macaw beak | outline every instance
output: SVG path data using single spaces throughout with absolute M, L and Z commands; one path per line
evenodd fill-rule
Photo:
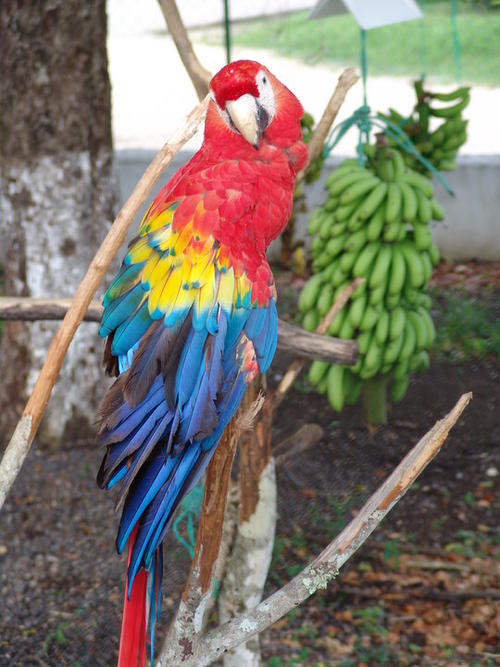
M 237 99 L 226 103 L 226 109 L 233 124 L 247 142 L 256 148 L 258 148 L 260 138 L 267 127 L 268 123 L 268 114 L 258 100 L 253 96 L 249 94 L 245 94 Z

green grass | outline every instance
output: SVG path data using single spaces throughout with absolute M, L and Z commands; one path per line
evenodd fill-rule
M 437 334 L 434 349 L 438 356 L 455 361 L 492 358 L 500 363 L 500 319 L 489 301 L 481 301 L 465 292 L 457 291 L 436 291 L 434 295 L 433 315 L 436 324 Z
M 261 20 L 233 25 L 233 42 L 239 46 L 272 49 L 279 54 L 312 63 L 321 62 L 339 65 L 359 65 L 359 28 L 351 15 L 347 14 L 314 21 L 306 20 L 307 12 L 299 12 L 272 19 Z M 500 68 L 498 64 L 498 46 L 500 42 L 500 11 L 461 6 L 458 15 L 458 25 L 462 56 L 463 79 L 468 82 L 495 85 L 500 84 Z M 368 64 L 369 75 L 384 75 L 419 76 L 422 70 L 421 57 L 421 27 L 419 21 L 412 21 L 367 32 Z M 424 20 L 426 47 L 426 70 L 429 77 L 447 82 L 455 81 L 451 28 L 449 15 L 450 3 L 441 3 L 426 6 L 426 16 Z

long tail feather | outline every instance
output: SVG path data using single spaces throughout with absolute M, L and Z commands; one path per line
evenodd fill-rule
M 125 590 L 121 631 L 118 663 L 118 667 L 146 667 L 146 605 L 147 583 L 147 571 L 141 570 L 135 578 L 129 596 L 128 583 L 126 583 Z M 129 538 L 127 568 L 130 563 L 131 556 L 137 530 L 137 525 Z

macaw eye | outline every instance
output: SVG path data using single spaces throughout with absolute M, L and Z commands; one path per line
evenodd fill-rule
M 262 79 L 262 83 L 265 84 L 267 83 L 267 78 L 264 76 Z

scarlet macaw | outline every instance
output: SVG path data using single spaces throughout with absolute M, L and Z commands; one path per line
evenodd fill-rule
M 226 65 L 211 81 L 203 144 L 197 153 L 160 191 L 147 212 L 118 273 L 106 293 L 100 335 L 106 337 L 105 364 L 109 373 L 118 375 L 100 406 L 98 442 L 107 449 L 97 477 L 99 487 L 109 489 L 120 481 L 120 501 L 125 501 L 116 542 L 119 554 L 128 542 L 127 577 L 118 666 L 145 665 L 146 599 L 149 590 L 149 621 L 153 654 L 154 624 L 160 610 L 162 567 L 162 542 L 181 499 L 199 480 L 248 386 L 258 372 L 267 372 L 277 344 L 276 292 L 272 273 L 266 258 L 266 248 L 283 230 L 291 214 L 296 173 L 306 165 L 308 151 L 302 141 L 300 122 L 303 111 L 298 99 L 261 64 L 242 60 Z

